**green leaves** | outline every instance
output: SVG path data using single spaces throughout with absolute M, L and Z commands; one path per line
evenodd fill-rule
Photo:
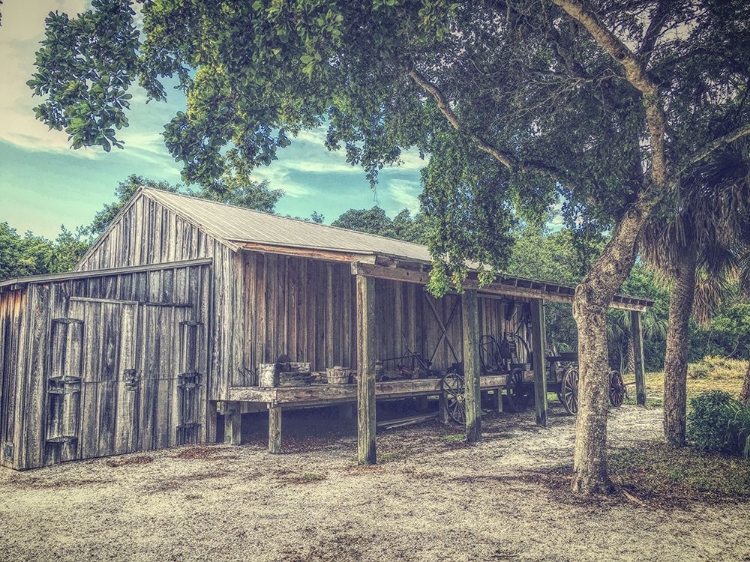
M 122 144 L 116 137 L 116 131 L 127 125 L 126 109 L 132 96 L 125 92 L 136 75 L 137 53 L 139 43 L 138 32 L 133 22 L 134 13 L 127 0 L 93 0 L 91 10 L 71 19 L 66 14 L 50 13 L 46 20 L 47 34 L 36 54 L 37 71 L 27 83 L 35 95 L 46 96 L 46 101 L 35 108 L 36 117 L 55 129 L 67 131 L 73 148 L 98 145 L 108 152 L 113 147 L 122 148 Z

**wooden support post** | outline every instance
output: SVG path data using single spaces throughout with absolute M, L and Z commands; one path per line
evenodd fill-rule
M 546 333 L 543 300 L 539 299 L 533 299 L 531 303 L 532 339 L 535 402 L 536 408 L 536 424 L 542 427 L 547 427 L 547 391 L 545 349 L 545 339 Z
M 463 358 L 465 386 L 466 429 L 466 436 L 467 442 L 477 442 L 481 440 L 481 402 L 480 379 L 479 344 L 478 301 L 476 289 L 466 289 L 462 296 Z
M 207 417 L 205 427 L 205 441 L 208 443 L 217 443 L 218 414 L 216 401 L 210 400 L 212 401 L 208 401 L 207 410 Z
M 439 396 L 439 421 L 444 424 L 449 425 L 450 423 L 450 419 L 448 413 L 447 406 L 445 398 L 445 394 L 441 392 Z
M 358 371 L 357 394 L 358 424 L 358 464 L 376 464 L 376 412 L 375 389 L 375 349 L 376 345 L 375 332 L 374 294 L 375 282 L 373 278 L 358 275 L 356 279 L 357 305 L 357 365 Z
M 502 389 L 497 388 L 494 392 L 495 392 L 496 410 L 498 412 L 502 414 L 503 410 Z
M 269 453 L 276 454 L 280 454 L 282 451 L 282 408 L 274 404 L 268 404 L 269 418 L 269 428 L 268 449 Z
M 354 418 L 355 409 L 355 405 L 350 403 L 346 403 L 348 404 L 343 404 L 338 406 L 338 413 L 339 419 L 350 420 Z
M 640 312 L 636 311 L 631 311 L 631 334 L 633 347 L 635 358 L 635 371 L 636 395 L 637 405 L 646 406 L 645 371 L 642 330 Z
M 241 421 L 242 417 L 240 411 L 239 403 L 235 402 L 229 402 L 224 409 L 224 443 L 230 445 L 241 445 Z

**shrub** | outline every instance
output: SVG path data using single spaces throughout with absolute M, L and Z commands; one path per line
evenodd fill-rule
M 728 407 L 732 416 L 729 423 L 729 435 L 730 439 L 729 446 L 731 453 L 740 455 L 750 459 L 750 402 L 744 405 L 737 400 L 733 400 Z
M 699 450 L 710 452 L 721 452 L 750 457 L 750 406 L 743 405 L 726 392 L 718 390 L 713 390 L 700 395 L 691 400 L 691 411 L 688 416 L 687 436 Z
M 713 452 L 724 451 L 727 445 L 729 424 L 732 416 L 728 407 L 732 400 L 732 396 L 723 391 L 713 390 L 702 394 L 691 400 L 691 411 L 688 417 L 687 436 L 699 450 Z

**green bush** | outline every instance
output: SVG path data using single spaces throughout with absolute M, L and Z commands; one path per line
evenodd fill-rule
M 750 405 L 743 405 L 726 392 L 718 390 L 714 390 L 702 394 L 691 400 L 691 411 L 688 415 L 687 437 L 700 451 L 719 452 L 750 457 Z
M 733 416 L 729 424 L 730 452 L 743 456 L 750 459 L 750 402 L 744 405 L 737 400 L 733 400 L 729 407 Z

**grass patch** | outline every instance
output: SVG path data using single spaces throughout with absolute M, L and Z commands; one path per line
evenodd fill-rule
M 326 475 L 314 473 L 304 472 L 301 477 L 301 481 L 307 483 L 321 481 L 326 479 Z
M 688 400 L 710 390 L 722 390 L 737 398 L 739 395 L 747 368 L 747 362 L 743 360 L 728 359 L 720 357 L 707 356 L 699 362 L 689 364 L 687 380 L 687 396 Z M 661 407 L 664 384 L 664 372 L 659 372 L 649 372 L 645 374 L 645 382 L 647 398 L 647 407 Z M 635 404 L 636 398 L 635 385 L 628 385 L 626 404 Z M 630 373 L 624 376 L 624 382 L 630 383 L 635 381 L 634 374 Z
M 404 454 L 393 452 L 389 453 L 385 453 L 378 456 L 378 462 L 386 463 L 399 461 L 405 458 Z
M 301 484 L 306 484 L 318 482 L 325 480 L 328 477 L 324 474 L 309 472 L 305 472 L 300 475 L 294 474 L 286 470 L 281 470 L 274 472 L 278 480 L 286 483 Z
M 448 434 L 442 436 L 442 440 L 443 440 L 448 443 L 456 443 L 463 442 L 467 439 L 466 438 L 464 434 Z
M 625 490 L 641 499 L 654 500 L 668 504 L 689 501 L 710 501 L 747 500 L 750 496 L 750 460 L 716 454 L 700 453 L 691 448 L 674 449 L 661 440 L 653 440 L 637 447 L 612 451 L 609 455 L 610 474 Z

